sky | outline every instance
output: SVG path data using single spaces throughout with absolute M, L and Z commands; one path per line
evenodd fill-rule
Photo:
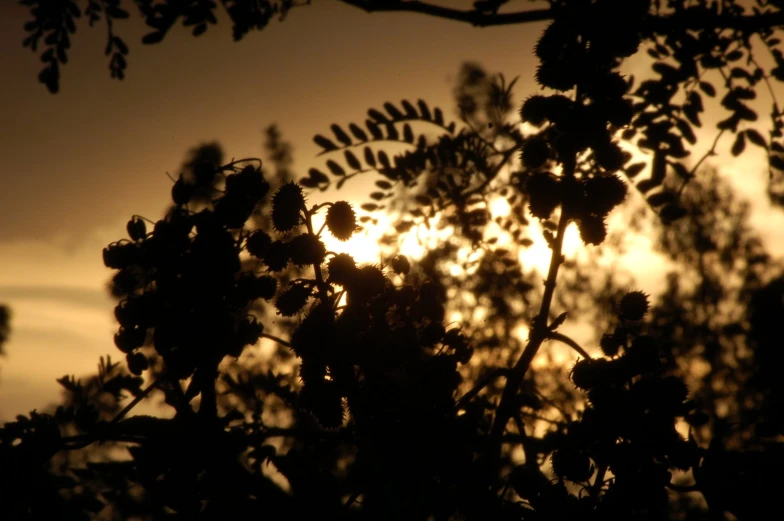
M 36 80 L 41 64 L 36 55 L 21 46 L 27 11 L 12 0 L 0 0 L 0 70 L 4 71 L 0 99 L 0 301 L 13 308 L 12 337 L 0 362 L 0 421 L 56 400 L 58 388 L 54 380 L 64 374 L 87 375 L 97 366 L 99 355 L 120 354 L 113 345 L 113 302 L 104 291 L 111 272 L 102 265 L 101 250 L 106 245 L 125 236 L 125 223 L 133 214 L 159 219 L 168 201 L 171 182 L 166 172 L 175 176 L 187 150 L 201 143 L 219 141 L 229 157 L 260 156 L 263 127 L 276 122 L 294 148 L 294 172 L 304 175 L 311 166 L 321 166 L 311 136 L 328 131 L 329 124 L 363 120 L 367 109 L 385 102 L 422 98 L 453 116 L 451 90 L 461 63 L 475 60 L 488 71 L 519 78 L 515 92 L 516 104 L 535 91 L 532 49 L 544 24 L 478 29 L 465 24 L 408 13 L 369 14 L 332 0 L 314 0 L 311 6 L 293 10 L 287 18 L 234 43 L 226 18 L 197 39 L 181 26 L 173 29 L 161 45 L 141 46 L 144 28 L 136 18 L 116 24 L 115 30 L 131 46 L 126 80 L 110 80 L 107 59 L 103 54 L 105 27 L 80 25 L 61 76 L 61 91 L 53 96 Z M 784 253 L 784 216 L 768 207 L 764 197 L 763 156 L 743 156 L 743 164 L 730 160 L 721 163 L 742 193 L 755 198 L 753 221 L 776 253 Z M 340 198 L 363 203 L 367 188 L 358 182 L 341 191 Z M 629 262 L 639 267 L 656 265 L 641 248 Z M 366 242 L 363 251 L 372 255 L 372 242 Z

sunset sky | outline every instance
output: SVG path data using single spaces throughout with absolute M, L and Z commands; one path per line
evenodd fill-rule
M 159 46 L 141 46 L 140 37 L 146 32 L 136 17 L 115 27 L 131 48 L 126 80 L 110 80 L 105 49 L 105 26 L 80 25 L 62 75 L 60 93 L 52 95 L 36 80 L 42 62 L 21 44 L 28 12 L 12 0 L 0 0 L 0 70 L 4 71 L 0 101 L 0 223 L 0 303 L 11 305 L 13 316 L 11 340 L 0 363 L 0 421 L 51 402 L 57 398 L 56 378 L 66 374 L 86 375 L 95 368 L 101 354 L 119 355 L 111 340 L 116 327 L 105 286 L 111 272 L 102 265 L 101 248 L 125 236 L 125 222 L 135 213 L 157 220 L 168 202 L 171 183 L 165 172 L 175 174 L 188 149 L 203 142 L 219 141 L 229 157 L 260 156 L 263 127 L 276 122 L 294 147 L 294 171 L 301 175 L 320 163 L 312 135 L 327 132 L 330 124 L 363 120 L 367 108 L 389 101 L 421 98 L 455 116 L 451 94 L 456 74 L 463 61 L 478 61 L 487 71 L 504 73 L 507 78 L 518 77 L 515 102 L 536 91 L 532 48 L 544 24 L 477 29 L 468 25 L 414 14 L 369 14 L 331 0 L 314 0 L 311 7 L 295 9 L 284 22 L 273 22 L 264 31 L 251 33 L 240 43 L 233 42 L 226 18 L 198 39 L 178 25 Z M 728 156 L 729 141 L 723 145 L 721 166 L 746 196 L 754 198 L 754 222 L 775 254 L 784 254 L 784 213 L 770 208 L 763 194 L 766 178 L 763 153 L 752 149 L 739 160 Z M 650 254 L 638 252 L 630 264 L 637 267 L 642 278 L 653 280 L 660 265 Z M 339 193 L 341 198 L 363 203 L 367 187 L 358 182 Z M 372 260 L 372 242 L 362 247 Z

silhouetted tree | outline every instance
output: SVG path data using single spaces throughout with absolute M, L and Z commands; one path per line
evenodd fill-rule
M 733 154 L 742 153 L 747 141 L 768 149 L 772 167 L 781 168 L 781 114 L 774 103 L 769 139 L 747 125 L 758 117 L 745 101 L 756 97 L 755 87 L 783 76 L 774 30 L 782 23 L 778 2 L 757 2 L 758 13 L 747 14 L 734 2 L 575 1 L 550 1 L 547 9 L 503 14 L 500 2 L 476 2 L 469 12 L 406 1 L 345 1 L 368 10 L 412 10 L 484 25 L 551 19 L 536 48 L 539 85 L 563 93 L 531 96 L 516 115 L 510 94 L 515 81 L 489 77 L 477 66 L 465 66 L 456 90 L 461 124 L 447 122 L 442 110 L 421 102 L 385 103 L 360 124 L 331 125 L 333 137 L 315 136 L 325 155 L 324 170 L 313 168 L 297 183 L 288 179 L 288 153 L 274 130 L 267 135 L 278 179 L 252 158 L 226 162 L 216 144 L 195 148 L 172 187 L 172 207 L 150 227 L 137 215 L 128 222 L 128 237 L 104 248 L 104 264 L 117 272 L 111 284 L 119 327 L 115 339 L 128 371 L 104 358 L 97 376 L 86 383 L 63 377 L 67 401 L 53 413 L 31 412 L 0 429 L 1 509 L 13 519 L 68 518 L 232 519 L 250 517 L 396 520 L 503 519 L 722 519 L 726 511 L 741 519 L 757 519 L 772 511 L 783 489 L 781 444 L 776 442 L 781 395 L 773 369 L 754 366 L 778 361 L 773 324 L 781 307 L 780 272 L 760 270 L 761 244 L 743 226 L 746 211 L 701 169 L 703 159 L 685 167 L 705 96 L 717 95 L 708 71 L 723 73 L 725 117 L 717 132 L 734 134 Z M 610 276 L 596 293 L 613 311 L 602 316 L 601 357 L 594 357 L 558 328 L 595 293 L 590 281 L 572 270 L 562 253 L 565 230 L 574 222 L 587 248 L 606 243 L 608 216 L 627 199 L 630 181 L 669 229 L 661 245 L 692 274 L 695 283 L 672 280 L 664 299 L 652 310 L 645 292 L 622 290 Z M 449 232 L 449 238 L 417 264 L 398 254 L 391 236 L 383 265 L 358 266 L 348 254 L 325 251 L 323 233 L 344 241 L 381 211 L 392 212 L 397 235 L 424 227 Z M 51 48 L 42 80 L 53 90 L 78 4 L 24 1 L 35 8 L 29 45 L 48 32 Z M 202 33 L 217 7 L 211 2 L 136 2 L 153 31 L 144 41 L 159 41 L 180 16 Z M 360 218 L 348 201 L 308 204 L 304 190 L 337 187 L 360 175 L 379 175 Z M 225 2 L 239 37 L 295 4 Z M 553 254 L 543 287 L 520 265 L 516 251 L 531 244 L 534 233 L 543 235 Z M 559 368 L 532 370 L 532 363 L 546 341 L 564 343 L 581 358 L 565 376 Z M 711 366 L 704 398 L 729 407 L 729 415 L 689 394 L 684 363 L 699 357 Z M 635 86 L 618 71 L 644 45 L 656 76 Z M 748 427 L 732 432 L 725 418 L 745 419 L 751 410 L 763 411 L 764 434 Z M 752 34 L 773 50 L 776 67 L 766 72 L 753 57 Z M 119 1 L 87 2 L 93 17 L 123 18 Z M 485 328 L 469 314 L 461 325 L 449 324 L 447 310 L 487 309 Z M 167 409 L 158 416 L 128 413 L 154 396 L 162 398 Z M 653 155 L 650 164 L 636 161 L 614 141 L 618 137 Z M 281 347 L 263 360 L 247 353 L 263 336 Z M 716 382 L 750 385 L 744 395 L 716 391 Z M 119 73 L 124 69 L 123 46 L 111 34 Z M 491 202 L 505 197 L 510 212 L 493 216 Z M 693 508 L 685 494 L 697 492 L 710 511 Z M 512 329 L 522 323 L 529 328 L 527 344 L 516 340 Z M 292 320 L 276 326 L 267 319 L 274 313 Z M 733 354 L 738 374 L 720 365 Z M 316 230 L 314 216 L 325 214 L 325 226 Z M 390 142 L 405 150 L 390 158 Z M 134 398 L 120 409 L 125 392 Z M 649 167 L 649 178 L 635 181 Z

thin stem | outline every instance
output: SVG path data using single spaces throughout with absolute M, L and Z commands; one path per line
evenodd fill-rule
M 569 346 L 570 347 L 583 357 L 587 359 L 591 358 L 589 354 L 575 341 L 569 337 L 563 334 L 554 331 L 547 334 L 547 339 L 557 340 Z
M 285 347 L 291 348 L 291 344 L 288 342 L 278 337 L 262 332 L 260 336 L 274 341 L 279 344 Z
M 460 398 L 456 401 L 456 409 L 460 409 L 465 407 L 465 405 L 483 389 L 500 376 L 507 376 L 508 370 L 504 368 L 495 368 L 490 371 L 478 379 L 474 387 L 467 392 Z
M 139 403 L 155 389 L 158 387 L 161 382 L 160 378 L 156 380 L 146 388 L 138 395 L 110 421 L 109 425 L 114 425 L 118 423 Z

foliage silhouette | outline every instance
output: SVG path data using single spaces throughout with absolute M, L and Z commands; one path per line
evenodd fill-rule
M 767 148 L 773 169 L 781 168 L 781 115 L 775 105 L 768 140 L 746 124 L 757 117 L 747 103 L 757 85 L 781 79 L 781 64 L 767 72 L 753 60 L 751 34 L 776 51 L 773 32 L 782 22 L 778 3 L 765 3 L 758 14 L 743 14 L 732 1 L 715 13 L 706 2 L 670 2 L 653 13 L 648 1 L 550 2 L 548 9 L 501 14 L 502 2 L 479 2 L 468 12 L 421 3 L 345 1 L 368 10 L 411 10 L 486 25 L 552 19 L 536 48 L 539 84 L 562 93 L 532 96 L 515 115 L 511 82 L 491 77 L 474 64 L 463 67 L 457 89 L 460 126 L 423 101 L 382 104 L 363 122 L 329 128 L 333 137 L 317 135 L 326 166 L 293 183 L 288 150 L 273 127 L 266 134 L 276 173 L 265 172 L 256 158 L 225 161 L 221 148 L 213 143 L 194 148 L 172 188 L 172 207 L 156 223 L 132 216 L 126 238 L 104 248 L 105 265 L 116 271 L 109 288 L 118 299 L 116 344 L 127 360 L 121 365 L 102 358 L 97 376 L 85 382 L 63 377 L 66 402 L 51 413 L 31 412 L 0 429 L 1 509 L 12 519 L 66 518 L 235 519 L 247 517 L 397 520 L 404 519 L 722 519 L 726 511 L 740 519 L 756 519 L 773 510 L 784 483 L 780 476 L 782 420 L 775 323 L 781 309 L 782 275 L 745 224 L 747 211 L 700 161 L 684 165 L 704 108 L 702 95 L 717 95 L 704 70 L 727 71 L 718 134 L 735 134 L 732 153 L 742 153 L 747 142 Z M 664 298 L 653 304 L 642 290 L 630 291 L 609 277 L 598 292 L 562 254 L 566 227 L 575 222 L 586 248 L 609 243 L 608 217 L 629 198 L 630 183 L 661 218 L 661 246 L 697 283 L 673 277 Z M 326 251 L 324 233 L 345 240 L 384 210 L 395 218 L 395 232 L 385 240 L 385 264 L 360 266 L 349 255 Z M 36 9 L 30 45 L 50 30 L 53 49 L 42 79 L 54 91 L 77 5 L 24 1 Z M 200 34 L 213 19 L 214 3 L 136 2 L 153 31 L 145 43 L 158 42 L 181 15 Z M 355 208 L 345 200 L 311 205 L 303 189 L 319 190 L 378 173 L 370 201 Z M 226 3 L 238 38 L 295 5 L 285 2 Z M 601 318 L 595 357 L 559 329 L 571 313 L 610 308 Z M 416 264 L 398 254 L 397 239 L 423 226 L 454 233 Z M 538 224 L 553 254 L 543 288 L 512 251 L 530 246 Z M 546 341 L 564 343 L 580 358 L 570 369 L 534 367 Z M 657 77 L 634 86 L 618 70 L 644 45 Z M 636 161 L 614 141 L 618 137 L 652 153 L 649 178 L 636 180 L 648 164 Z M 473 316 L 458 326 L 447 322 L 448 312 L 487 308 L 485 324 Z M 137 405 L 161 397 L 167 412 L 158 416 L 131 413 Z M 108 20 L 125 16 L 117 2 L 89 2 L 95 17 L 104 9 Z M 261 357 L 248 349 L 263 337 L 278 343 L 275 352 Z M 509 202 L 509 214 L 494 216 L 489 203 L 500 196 Z M 699 359 L 712 370 L 695 378 L 687 369 Z M 522 323 L 529 327 L 528 343 L 521 345 L 513 330 Z M 697 492 L 709 510 L 697 509 L 688 494 Z M 388 143 L 407 148 L 391 158 Z M 317 231 L 314 219 L 322 214 L 326 225 Z M 716 383 L 737 385 L 722 394 Z

